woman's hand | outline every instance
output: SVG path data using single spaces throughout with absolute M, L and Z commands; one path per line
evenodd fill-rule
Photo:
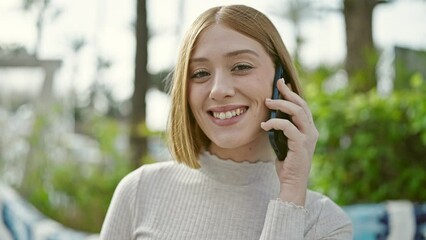
M 285 85 L 283 79 L 280 79 L 277 84 L 279 90 L 284 99 L 276 100 L 266 99 L 265 103 L 268 108 L 286 113 L 291 117 L 291 123 L 289 120 L 277 118 L 271 119 L 265 122 L 261 123 L 261 127 L 266 131 L 273 129 L 278 130 L 282 130 L 288 139 L 288 152 L 284 161 L 276 161 L 276 167 L 281 186 L 280 193 L 281 200 L 291 202 L 300 206 L 304 206 L 311 163 L 319 133 L 314 124 L 312 114 L 306 102 L 298 95 L 291 91 L 289 87 Z

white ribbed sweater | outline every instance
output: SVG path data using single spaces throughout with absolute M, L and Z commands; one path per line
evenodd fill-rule
M 308 191 L 305 209 L 298 208 L 276 199 L 280 190 L 274 162 L 239 163 L 228 160 L 222 160 L 204 151 L 200 156 L 201 169 L 193 169 L 172 161 L 145 165 L 129 174 L 120 183 L 115 192 L 101 231 L 101 239 L 116 240 L 156 239 L 193 240 L 202 240 L 206 239 L 217 240 L 259 240 L 286 239 L 290 240 L 313 239 L 352 239 L 352 227 L 349 219 L 341 209 L 328 198 L 312 191 Z

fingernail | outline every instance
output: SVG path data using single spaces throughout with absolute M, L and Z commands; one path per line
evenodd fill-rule
M 282 81 L 282 82 L 285 86 L 285 82 L 284 78 L 281 78 L 280 81 Z
M 267 102 L 271 102 L 271 99 L 270 98 L 266 98 L 265 101 Z

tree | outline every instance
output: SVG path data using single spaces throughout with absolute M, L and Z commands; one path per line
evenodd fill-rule
M 343 11 L 344 15 L 346 31 L 346 39 L 347 53 L 345 65 L 345 68 L 348 74 L 352 88 L 356 92 L 362 92 L 367 91 L 375 87 L 377 82 L 375 73 L 378 59 L 378 55 L 374 45 L 372 29 L 373 13 L 374 8 L 379 4 L 388 2 L 390 1 L 368 0 L 344 0 L 344 7 Z
M 271 10 L 281 17 L 288 19 L 294 27 L 295 41 L 295 49 L 293 55 L 294 60 L 296 64 L 300 64 L 300 54 L 301 48 L 304 42 L 304 39 L 301 32 L 301 28 L 302 22 L 310 18 L 315 17 L 314 12 L 315 11 L 314 6 L 314 2 L 309 0 L 286 0 L 283 5 L 288 7 L 283 11 L 277 10 L 278 9 Z
M 132 104 L 131 120 L 130 125 L 130 142 L 132 154 L 132 164 L 135 169 L 140 166 L 142 158 L 147 152 L 147 137 L 143 135 L 143 131 L 140 130 L 145 128 L 146 110 L 146 94 L 149 87 L 150 79 L 150 75 L 147 70 L 148 56 L 148 30 L 147 21 L 146 0 L 138 0 L 137 3 L 136 36 L 136 45 L 135 68 L 134 90 L 133 95 L 131 100 Z
M 35 44 L 33 52 L 34 57 L 38 57 L 39 51 L 42 43 L 43 31 L 45 26 L 46 20 L 46 18 L 45 20 L 47 10 L 50 8 L 51 4 L 51 0 L 23 0 L 23 8 L 25 11 L 29 11 L 33 7 L 37 8 L 37 14 L 36 29 L 37 31 Z M 60 9 L 55 8 L 53 14 L 51 15 L 51 19 L 53 20 L 58 17 L 61 13 Z

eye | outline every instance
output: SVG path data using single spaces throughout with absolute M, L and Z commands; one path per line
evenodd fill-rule
M 199 70 L 194 71 L 191 76 L 191 79 L 199 79 L 210 75 L 210 73 L 203 69 L 199 69 Z
M 244 72 L 245 71 L 251 70 L 253 67 L 251 65 L 247 64 L 239 64 L 235 65 L 232 69 L 232 71 Z

